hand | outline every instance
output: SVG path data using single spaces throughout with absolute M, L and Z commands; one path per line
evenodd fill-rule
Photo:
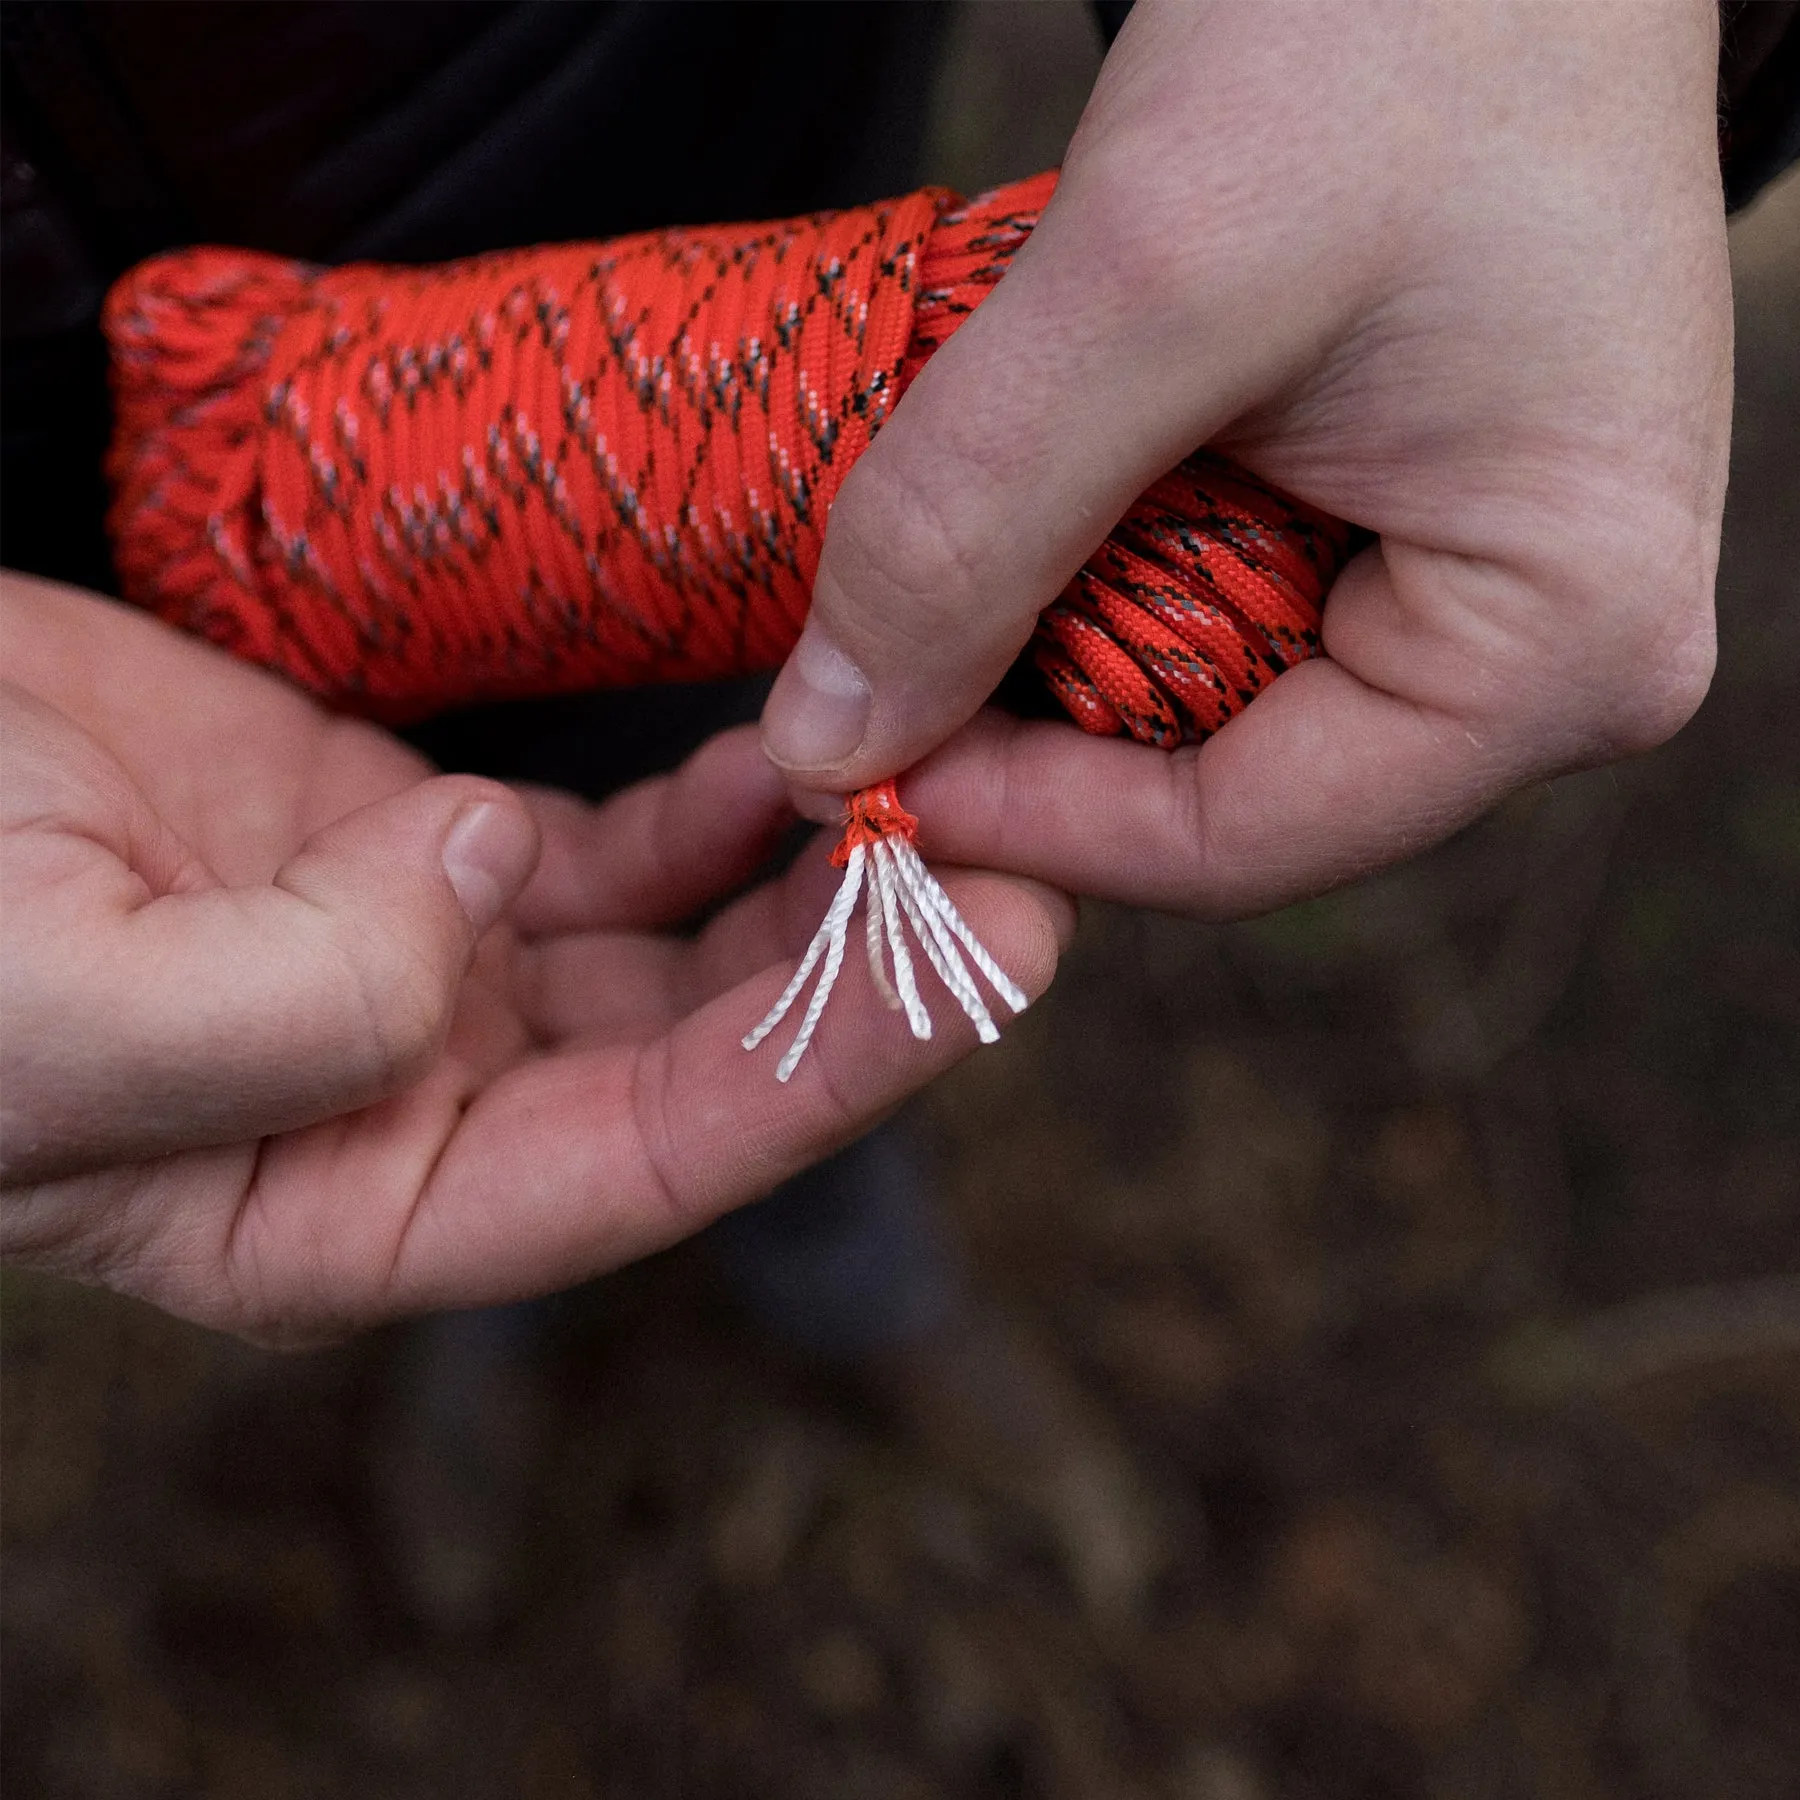
M 671 1242 L 856 1136 L 973 1044 L 958 1020 L 920 1046 L 875 1001 L 861 968 L 791 1083 L 737 1043 L 783 984 L 838 878 L 820 855 L 734 903 L 692 939 L 662 932 L 750 877 L 791 815 L 750 731 L 715 740 L 676 775 L 639 785 L 600 809 L 431 771 L 386 733 L 325 714 L 284 684 L 110 602 L 9 576 L 0 592 L 4 727 L 0 1088 L 4 1117 L 0 1242 L 22 1260 L 132 1292 L 184 1316 L 273 1342 L 313 1341 L 392 1313 L 501 1301 L 568 1284 Z M 1028 990 L 1044 988 L 1073 915 L 1059 897 L 994 877 L 964 876 L 958 898 Z
M 1690 716 L 1711 678 L 1713 589 L 1728 440 L 1731 318 L 1715 132 L 1716 8 L 1712 0 L 1598 0 L 1576 8 L 1519 0 L 1374 0 L 1354 7 L 1140 0 L 1105 65 L 1044 220 L 995 292 L 917 381 L 835 501 L 808 627 L 765 711 L 765 744 L 800 788 L 828 793 L 895 771 L 950 740 L 906 785 L 943 851 L 1092 893 L 1220 916 L 1258 911 L 1354 877 L 1446 836 L 1516 786 L 1657 744 Z M 1324 613 L 1327 658 L 1295 668 L 1205 746 L 1168 754 L 987 714 L 955 739 L 1026 639 L 1033 619 L 1149 481 L 1206 440 L 1307 500 L 1380 534 L 1340 578 Z

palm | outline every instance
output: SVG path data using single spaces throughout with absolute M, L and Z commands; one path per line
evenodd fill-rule
M 810 1066 L 784 1087 L 735 1041 L 765 1007 L 818 916 L 833 873 L 819 857 L 735 901 L 693 938 L 666 932 L 753 872 L 786 815 L 748 732 L 717 741 L 679 776 L 641 785 L 597 812 L 559 795 L 532 797 L 545 844 L 538 870 L 508 918 L 480 940 L 439 1050 L 421 1077 L 370 1106 L 291 1129 L 44 1182 L 24 1196 L 27 1239 L 40 1258 L 230 1328 L 293 1340 L 408 1309 L 496 1300 L 567 1283 L 669 1242 L 848 1139 L 968 1046 L 961 1034 L 917 1047 L 862 995 L 847 1001 Z M 58 792 L 8 801 L 40 854 L 46 817 L 63 832 L 50 876 L 20 891 L 54 931 L 96 881 L 139 884 L 151 894 L 264 885 L 323 827 L 415 787 L 430 769 L 387 733 L 325 715 L 284 685 L 116 609 L 63 593 L 7 613 L 7 663 L 24 690 L 62 716 L 25 722 L 89 747 L 42 757 Z M 1003 940 L 1002 953 L 1040 987 L 1053 936 L 1041 901 L 994 879 L 970 879 L 969 899 Z M 132 785 L 171 836 L 150 843 L 127 795 Z

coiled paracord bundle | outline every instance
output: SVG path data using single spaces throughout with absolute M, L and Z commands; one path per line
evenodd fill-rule
M 428 268 L 364 265 L 325 269 L 255 253 L 205 248 L 156 257 L 121 278 L 104 308 L 117 397 L 110 530 L 125 596 L 348 709 L 396 722 L 479 700 L 756 673 L 777 668 L 800 634 L 834 494 L 920 369 L 996 285 L 1055 189 L 1047 174 L 964 203 L 940 191 L 778 223 L 668 230 L 607 241 L 510 251 Z M 1204 451 L 1152 485 L 1039 621 L 1031 653 L 1048 687 L 1081 728 L 1171 748 L 1215 731 L 1288 666 L 1318 651 L 1322 599 L 1348 552 L 1347 527 Z M 891 895 L 869 944 L 879 983 L 920 1027 L 897 923 L 906 917 L 953 992 L 963 985 L 954 927 L 933 934 L 930 893 L 920 889 L 921 919 Z M 882 838 L 912 843 L 912 819 L 883 783 L 851 808 L 876 880 Z

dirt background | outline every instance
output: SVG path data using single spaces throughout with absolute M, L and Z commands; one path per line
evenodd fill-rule
M 1739 283 L 1739 401 L 1715 691 L 1677 742 L 1627 768 L 1543 787 L 1428 858 L 1355 892 L 1227 930 L 1093 908 L 1052 997 L 920 1109 L 979 1282 L 1080 1386 L 1157 1502 L 1161 1573 L 1128 1617 L 1095 1613 L 1024 1507 L 993 1497 L 857 1395 L 749 1329 L 701 1255 L 678 1250 L 563 1305 L 537 1401 L 550 1421 L 512 1620 L 483 1642 L 441 1643 L 407 1626 L 369 1528 L 365 1479 L 389 1337 L 303 1360 L 273 1360 L 108 1297 L 10 1274 L 4 1285 L 4 1782 L 9 1796 L 269 1800 L 448 1795 L 693 1800 L 1354 1800 L 1790 1796 L 1800 1788 L 1800 184 L 1792 179 L 1733 228 Z M 969 186 L 1054 161 L 1097 57 L 1083 11 L 1061 6 L 971 8 L 941 90 L 932 173 Z

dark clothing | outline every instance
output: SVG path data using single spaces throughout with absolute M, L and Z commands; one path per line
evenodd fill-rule
M 775 216 L 867 200 L 911 185 L 944 9 L 937 4 L 688 4 L 673 0 L 407 0 L 400 5 L 311 0 L 50 3 L 10 0 L 4 12 L 5 215 L 2 559 L 11 566 L 111 590 L 101 527 L 100 461 L 109 426 L 97 309 L 109 281 L 143 256 L 190 242 L 224 242 L 327 262 L 367 259 L 425 261 L 532 242 L 593 238 L 673 223 Z
M 1721 154 L 1728 211 L 1736 211 L 1753 199 L 1764 187 L 1800 159 L 1800 0 L 1727 0 L 1721 10 Z

